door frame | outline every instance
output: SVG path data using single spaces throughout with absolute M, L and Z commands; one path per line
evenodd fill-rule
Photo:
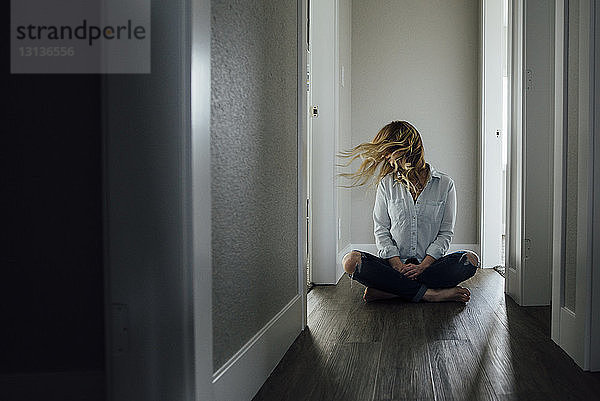
M 308 0 L 299 0 L 298 5 L 298 44 L 297 48 L 298 54 L 298 112 L 297 133 L 298 139 L 297 143 L 298 151 L 298 263 L 298 292 L 302 298 L 302 330 L 307 327 L 307 274 L 306 267 L 308 259 L 307 254 L 310 244 L 308 240 L 307 219 L 309 211 L 307 205 L 309 178 L 307 169 L 310 157 L 308 153 L 309 141 L 307 118 L 308 118 L 307 101 L 308 101 L 306 87 L 308 52 L 307 42 L 308 38 L 307 24 L 308 12 Z
M 500 95 L 500 107 L 502 107 L 502 93 L 503 89 L 502 74 L 502 58 L 498 65 L 487 60 L 499 54 L 488 46 L 488 42 L 500 40 L 500 47 L 502 47 L 502 36 L 495 38 L 490 34 L 490 10 L 496 9 L 500 5 L 500 28 L 502 32 L 503 0 L 481 0 L 480 5 L 480 83 L 479 94 L 480 98 L 479 125 L 480 172 L 479 187 L 480 198 L 479 209 L 479 235 L 481 266 L 486 267 L 494 267 L 500 265 L 502 226 L 502 214 L 488 212 L 502 207 L 502 190 L 498 183 L 502 184 L 502 137 L 508 133 L 502 131 L 502 110 L 499 119 L 493 118 L 492 124 L 488 123 L 490 116 L 495 117 L 488 106 L 498 90 Z M 500 158 L 499 169 L 500 179 L 489 173 L 492 168 L 486 165 L 495 158 Z M 498 73 L 497 68 L 499 68 L 499 82 L 489 81 L 489 72 Z M 485 189 L 495 190 L 500 187 L 500 195 L 491 193 Z M 499 129 L 501 136 L 494 138 L 494 131 Z M 500 152 L 497 151 L 497 145 L 494 141 L 500 141 Z M 499 231 L 489 229 L 490 226 L 497 227 Z M 493 1 L 497 4 L 489 4 Z
M 194 364 L 187 362 L 190 387 L 186 394 L 193 393 L 196 400 L 214 400 L 213 383 L 212 273 L 211 218 L 211 174 L 210 137 L 211 83 L 211 9 L 209 0 L 190 0 L 187 6 L 191 9 L 186 14 L 188 28 L 183 41 L 186 45 L 188 71 L 184 76 L 187 83 L 183 88 L 189 88 L 184 100 L 189 103 L 189 134 L 187 140 L 188 157 L 184 157 L 183 169 L 189 181 L 185 186 L 186 194 L 184 209 L 188 221 L 186 233 L 190 238 L 186 241 L 187 249 L 183 253 L 189 256 L 186 265 L 191 270 L 192 287 L 188 301 L 192 306 L 191 313 L 193 336 L 188 347 Z
M 508 90 L 509 105 L 508 110 L 508 161 L 506 179 L 507 196 L 506 203 L 507 212 L 506 217 L 505 260 L 505 292 L 511 296 L 517 303 L 521 302 L 522 285 L 521 281 L 522 261 L 523 218 L 524 202 L 523 192 L 524 182 L 523 166 L 525 162 L 523 148 L 524 103 L 523 98 L 524 34 L 524 2 L 516 0 L 510 0 L 508 6 L 509 19 L 507 51 L 507 64 L 509 81 Z
M 124 396 L 116 391 L 123 388 L 131 389 L 130 376 L 117 375 L 117 372 L 133 372 L 130 362 L 132 358 L 126 351 L 119 355 L 113 354 L 113 342 L 118 338 L 127 345 L 131 339 L 121 325 L 126 324 L 137 328 L 144 327 L 143 331 L 136 330 L 136 346 L 129 349 L 135 350 L 135 357 L 153 357 L 153 364 L 168 362 L 159 373 L 164 376 L 176 374 L 178 381 L 177 393 L 189 400 L 213 401 L 212 280 L 211 230 L 211 168 L 210 145 L 211 72 L 211 17 L 210 0 L 181 0 L 174 13 L 180 24 L 176 30 L 177 50 L 181 57 L 175 86 L 177 90 L 177 116 L 180 126 L 173 130 L 171 139 L 176 146 L 176 156 L 170 159 L 169 168 L 177 172 L 176 197 L 168 206 L 181 212 L 179 219 L 168 221 L 178 232 L 177 245 L 173 247 L 173 273 L 167 276 L 173 293 L 165 294 L 164 312 L 172 317 L 177 326 L 173 332 L 173 338 L 180 340 L 180 353 L 148 355 L 149 346 L 139 340 L 146 336 L 157 337 L 156 320 L 146 316 L 134 318 L 126 312 L 112 317 L 112 302 L 120 302 L 122 294 L 132 295 L 128 300 L 141 299 L 129 291 L 136 286 L 135 275 L 130 274 L 126 281 L 120 283 L 114 275 L 113 261 L 117 260 L 116 266 L 130 265 L 112 248 L 109 239 L 119 219 L 112 220 L 111 196 L 121 197 L 123 192 L 111 193 L 111 152 L 122 143 L 113 143 L 109 130 L 105 129 L 103 141 L 104 253 L 106 343 L 107 401 Z M 109 83 L 104 76 L 102 103 L 104 124 L 108 127 Z M 152 379 L 136 383 L 135 389 L 142 388 L 148 392 L 154 392 Z M 117 209 L 132 198 L 118 201 Z M 118 298 L 114 296 L 116 287 L 119 292 Z M 142 152 L 147 152 L 146 147 L 142 147 Z M 160 191 L 167 192 L 163 186 Z M 178 370 L 166 370 L 174 367 Z M 169 151 L 171 157 L 175 152 Z
M 599 123 L 594 114 L 598 112 L 599 86 L 595 70 L 599 58 L 598 51 L 599 40 L 596 26 L 600 21 L 596 0 L 580 0 L 579 13 L 580 51 L 579 56 L 579 104 L 585 105 L 579 109 L 578 140 L 578 207 L 576 292 L 575 313 L 564 306 L 565 233 L 566 221 L 566 165 L 567 129 L 568 39 L 569 19 L 568 0 L 556 0 L 555 39 L 555 136 L 554 171 L 553 288 L 551 337 L 584 370 L 600 370 L 600 346 L 592 341 L 600 335 L 600 319 L 597 311 L 600 306 L 600 281 L 598 277 L 600 268 L 595 261 L 600 260 L 599 246 L 593 246 L 600 234 L 598 223 L 600 215 L 600 200 L 591 188 L 600 183 L 600 141 L 594 138 L 594 130 L 598 130 Z

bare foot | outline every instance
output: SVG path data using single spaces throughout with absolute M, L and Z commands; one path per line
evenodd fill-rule
M 460 302 L 468 302 L 470 299 L 470 291 L 464 287 L 457 286 L 452 288 L 434 289 L 428 289 L 423 296 L 423 300 L 429 302 L 445 302 L 449 301 Z
M 376 300 L 385 299 L 389 299 L 398 297 L 397 295 L 385 292 L 371 287 L 367 287 L 364 292 L 363 299 L 364 301 L 368 302 Z

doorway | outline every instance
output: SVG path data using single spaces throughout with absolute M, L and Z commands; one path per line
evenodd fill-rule
M 482 118 L 475 141 L 480 141 L 478 149 L 484 148 L 474 167 L 481 172 L 487 171 L 483 162 L 495 159 L 494 181 L 489 181 L 480 173 L 479 219 L 473 219 L 473 223 L 479 224 L 474 241 L 454 241 L 461 245 L 479 245 L 485 267 L 506 266 L 506 291 L 520 306 L 546 306 L 550 304 L 552 275 L 553 176 L 554 167 L 552 157 L 555 150 L 553 139 L 554 113 L 554 35 L 555 7 L 553 3 L 535 1 L 523 2 L 498 0 L 494 2 L 481 1 L 478 6 L 487 4 L 496 6 L 496 33 L 502 58 L 495 63 L 497 92 L 495 111 L 497 120 L 485 119 L 485 106 L 491 106 L 490 96 L 479 92 L 483 104 L 479 105 Z M 381 122 L 387 121 L 400 109 L 406 114 L 413 113 L 412 120 L 419 120 L 417 126 L 433 132 L 426 117 L 420 117 L 418 107 L 412 108 L 411 104 L 424 104 L 421 98 L 411 99 L 411 103 L 402 103 L 407 96 L 394 98 L 393 107 L 360 99 L 352 104 L 352 111 L 365 111 L 363 119 L 357 119 L 352 128 L 354 144 L 364 141 Z M 379 33 L 373 30 L 362 29 L 351 36 L 364 43 L 362 49 L 352 42 L 354 75 L 352 81 L 353 90 L 366 100 L 370 92 L 385 93 L 388 99 L 394 95 L 393 83 L 381 78 L 384 74 L 372 69 L 363 57 L 368 53 L 375 54 L 383 46 L 381 42 L 366 44 L 365 36 Z M 347 244 L 357 248 L 362 245 L 370 246 L 369 215 L 372 199 L 354 197 L 352 201 L 352 227 L 357 227 L 357 221 L 365 228 L 363 237 L 352 234 Z M 360 16 L 375 17 L 364 21 L 398 20 L 397 15 L 371 13 L 368 6 L 355 2 L 352 6 L 352 17 Z M 329 239 L 334 238 L 338 232 L 339 203 L 333 201 L 329 204 L 328 231 Z M 332 264 L 336 254 L 346 243 L 338 239 L 332 246 L 326 263 Z M 496 219 L 493 237 L 486 239 L 483 227 L 487 228 L 486 218 Z M 429 41 L 428 55 L 444 54 L 435 41 Z M 334 82 L 340 82 L 340 65 L 333 63 L 330 72 L 338 74 Z M 387 57 L 386 62 L 396 61 L 397 52 L 379 52 Z M 395 76 L 423 71 L 414 68 L 410 71 L 394 71 Z M 326 112 L 319 103 L 318 118 L 321 123 Z M 491 194 L 497 194 L 492 199 L 496 206 L 484 207 Z M 430 75 L 429 80 L 415 80 L 421 85 L 429 85 L 433 80 Z M 444 96 L 446 88 L 439 84 L 438 97 Z M 491 8 L 476 10 L 482 18 Z M 436 72 L 433 64 L 427 64 L 427 73 Z M 463 145 L 471 146 L 472 138 L 465 138 Z M 458 221 L 466 221 L 464 209 Z M 410 89 L 411 82 L 403 82 L 405 89 Z M 445 126 L 445 137 L 453 136 Z M 417 36 L 417 26 L 410 33 Z M 333 35 L 339 35 L 339 30 L 333 29 Z M 414 52 L 409 55 L 414 58 L 420 54 Z M 422 9 L 415 9 L 413 13 L 419 13 Z M 423 1 L 418 7 L 425 7 Z M 426 17 L 435 18 L 431 13 Z

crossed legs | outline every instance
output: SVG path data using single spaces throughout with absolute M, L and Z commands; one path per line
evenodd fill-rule
M 474 275 L 479 263 L 479 257 L 472 251 L 462 251 L 447 255 L 435 262 L 415 280 L 411 280 L 392 268 L 386 261 L 366 252 L 352 251 L 345 255 L 342 262 L 345 271 L 354 279 L 360 282 L 367 287 L 363 298 L 367 301 L 378 299 L 385 299 L 397 297 L 417 302 L 421 299 L 428 302 L 442 302 L 447 301 L 468 302 L 470 298 L 470 293 L 468 289 L 457 285 Z

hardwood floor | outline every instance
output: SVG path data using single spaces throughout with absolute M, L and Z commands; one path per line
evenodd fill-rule
M 421 400 L 533 400 L 600 400 L 600 373 L 586 373 L 580 370 L 564 352 L 550 340 L 550 307 L 520 307 L 503 293 L 504 279 L 492 269 L 479 270 L 475 277 L 464 283 L 472 292 L 471 301 L 466 305 L 455 303 L 409 303 L 398 300 L 379 301 L 367 304 L 362 301 L 363 286 L 344 277 L 337 286 L 317 286 L 308 295 L 308 327 L 297 339 L 255 397 L 253 401 L 364 400 L 380 401 Z

